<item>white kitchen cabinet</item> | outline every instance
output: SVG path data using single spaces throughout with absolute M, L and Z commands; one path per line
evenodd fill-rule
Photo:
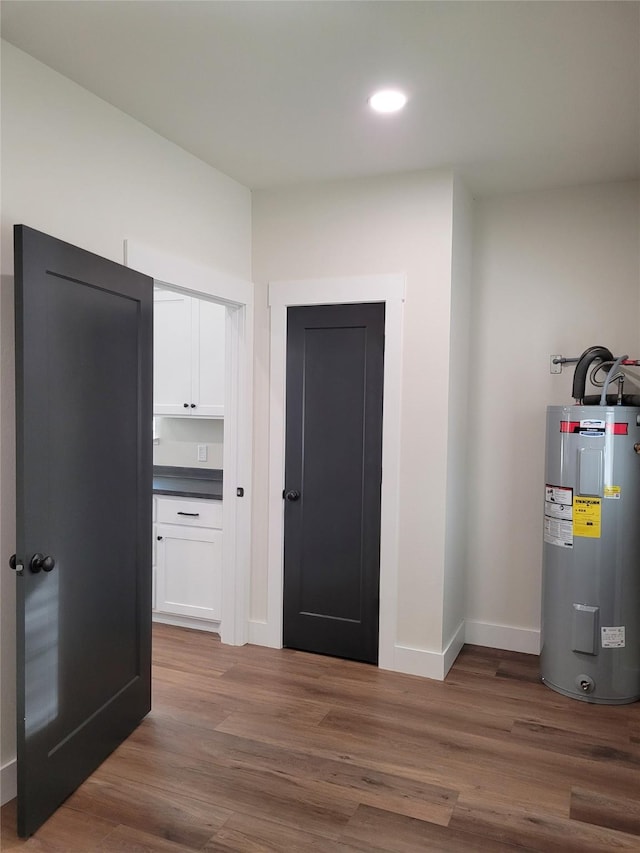
M 192 298 L 192 397 L 198 408 L 191 410 L 193 414 L 202 417 L 224 417 L 225 380 L 225 337 L 226 309 L 220 305 Z
M 222 531 L 205 528 L 186 528 L 177 526 L 157 525 L 158 542 L 156 604 L 157 611 L 195 618 L 216 621 L 221 620 L 221 577 Z
M 225 331 L 226 313 L 223 306 L 168 291 L 155 290 L 154 298 L 154 414 L 162 416 L 179 416 L 220 418 L 224 416 L 225 355 Z
M 222 580 L 222 509 L 221 502 L 157 495 L 157 519 L 155 527 L 156 543 L 156 572 L 155 609 L 157 613 L 210 622 L 219 622 L 221 618 Z
M 191 329 L 192 302 L 191 298 L 167 291 L 155 291 L 154 296 L 154 384 L 153 405 L 154 415 L 190 415 L 191 389 L 191 366 L 192 352 Z

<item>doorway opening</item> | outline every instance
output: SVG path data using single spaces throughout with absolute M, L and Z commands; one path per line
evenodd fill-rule
M 219 525 L 223 532 L 221 548 L 222 554 L 220 632 L 222 642 L 235 645 L 246 644 L 248 632 L 248 608 L 250 521 L 252 358 L 253 288 L 251 283 L 126 240 L 125 249 L 125 264 L 153 277 L 155 287 L 170 295 L 186 298 L 200 306 L 215 306 L 217 314 L 222 307 L 224 330 L 224 370 L 222 410 L 223 420 L 212 433 L 213 441 L 195 442 L 208 447 L 207 452 L 217 453 L 223 473 L 221 506 L 211 508 L 222 517 Z M 192 399 L 178 401 L 191 411 Z M 206 415 L 217 416 L 211 406 Z

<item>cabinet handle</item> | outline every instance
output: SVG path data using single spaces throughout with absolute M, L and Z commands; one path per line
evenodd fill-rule
M 192 403 L 190 405 L 191 408 L 196 408 L 196 404 Z
M 177 514 L 182 516 L 195 517 L 199 517 L 200 513 L 194 513 L 178 511 Z
M 189 404 L 185 402 L 183 405 L 184 408 L 188 408 L 189 406 Z
M 158 541 L 162 541 L 163 537 L 159 535 L 158 534 L 157 539 Z

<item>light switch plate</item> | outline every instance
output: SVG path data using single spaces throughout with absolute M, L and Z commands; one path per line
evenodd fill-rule
M 197 445 L 197 461 L 202 462 L 206 462 L 208 454 L 207 451 L 208 450 L 207 445 Z

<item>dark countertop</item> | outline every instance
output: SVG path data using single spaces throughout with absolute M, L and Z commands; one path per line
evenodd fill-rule
M 181 497 L 190 497 L 217 500 L 222 500 L 223 474 L 222 470 L 217 469 L 188 468 L 165 466 L 153 466 L 153 493 Z

